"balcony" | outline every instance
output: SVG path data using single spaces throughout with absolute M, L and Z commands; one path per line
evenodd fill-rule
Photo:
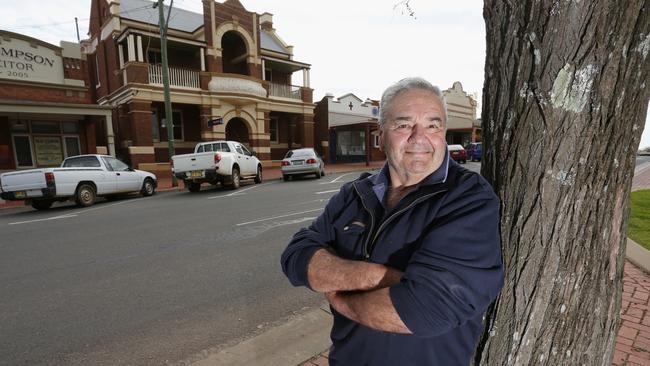
M 196 89 L 200 89 L 199 72 L 197 71 L 175 67 L 169 67 L 169 84 L 173 87 L 178 87 Z M 163 85 L 163 69 L 161 65 L 155 65 L 149 64 L 149 83 L 152 84 Z
M 284 84 L 280 84 L 271 82 L 269 85 L 269 97 L 279 97 L 300 100 L 302 100 L 302 96 L 301 87 L 292 85 Z

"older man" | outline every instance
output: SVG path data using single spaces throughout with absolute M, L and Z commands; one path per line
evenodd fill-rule
M 407 78 L 389 87 L 382 96 L 379 122 L 381 146 L 387 157 L 387 163 L 379 173 L 365 176 L 345 185 L 329 202 L 324 211 L 310 226 L 296 234 L 282 255 L 282 267 L 292 284 L 307 286 L 313 290 L 324 293 L 332 308 L 334 323 L 331 333 L 330 365 L 468 365 L 483 327 L 482 316 L 501 288 L 503 279 L 499 230 L 499 202 L 488 183 L 479 175 L 462 168 L 449 158 L 445 140 L 446 105 L 440 90 L 422 78 Z

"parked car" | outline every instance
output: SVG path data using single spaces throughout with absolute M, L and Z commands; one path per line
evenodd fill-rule
M 295 176 L 312 174 L 318 179 L 325 175 L 325 165 L 321 157 L 315 152 L 313 148 L 303 148 L 288 151 L 281 163 L 281 171 L 284 182 Z
M 254 179 L 255 183 L 262 183 L 262 165 L 258 158 L 243 145 L 235 141 L 213 141 L 197 143 L 193 154 L 172 155 L 172 173 L 185 184 L 190 192 L 198 192 L 202 183 L 207 183 L 215 185 L 218 183 L 227 184 L 233 189 L 239 188 L 241 179 Z
M 467 155 L 465 149 L 460 145 L 448 145 L 448 147 L 449 153 L 453 160 L 462 164 L 466 163 L 467 157 Z
M 470 143 L 467 148 L 467 154 L 470 161 L 481 161 L 482 157 L 482 144 L 481 142 L 477 142 L 475 143 Z
M 5 200 L 24 200 L 34 208 L 40 210 L 48 209 L 56 201 L 74 200 L 80 206 L 89 206 L 94 204 L 97 196 L 107 196 L 134 192 L 138 192 L 145 196 L 150 196 L 154 194 L 157 186 L 157 180 L 155 175 L 149 172 L 132 169 L 126 164 L 112 156 L 102 155 L 80 155 L 66 158 L 58 168 L 50 168 L 23 170 L 0 174 L 0 197 Z

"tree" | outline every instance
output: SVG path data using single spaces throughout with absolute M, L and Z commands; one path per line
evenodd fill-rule
M 494 365 L 541 363 L 551 365 L 610 365 L 618 329 L 630 185 L 634 169 L 634 157 L 643 128 L 650 90 L 650 0 L 539 1 L 527 0 L 486 0 L 484 8 L 487 44 L 482 114 L 484 147 L 483 174 L 491 183 L 502 202 L 501 233 L 506 283 L 499 297 L 486 314 L 486 328 L 475 355 L 475 363 Z

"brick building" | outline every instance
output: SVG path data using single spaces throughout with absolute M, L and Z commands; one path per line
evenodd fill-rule
M 170 77 L 174 142 L 176 153 L 191 152 L 197 142 L 224 138 L 240 141 L 256 151 L 265 166 L 272 165 L 274 160 L 280 160 L 289 148 L 313 146 L 313 117 L 312 90 L 309 86 L 309 64 L 293 60 L 293 49 L 280 38 L 273 27 L 271 14 L 249 12 L 236 0 L 219 3 L 212 0 L 203 0 L 203 14 L 173 8 L 170 15 L 167 46 Z M 117 155 L 137 167 L 159 173 L 169 173 L 167 129 L 163 95 L 158 10 L 153 8 L 154 3 L 146 0 L 92 0 L 89 32 L 91 37 L 86 47 L 98 104 L 112 106 Z M 302 70 L 302 86 L 292 86 L 293 74 Z M 223 124 L 208 126 L 208 120 L 223 118 Z
M 385 160 L 385 155 L 379 149 L 378 127 L 379 101 L 368 99 L 364 101 L 351 93 L 347 93 L 336 100 L 332 94 L 327 94 L 322 100 L 316 103 L 314 118 L 316 125 L 316 148 L 328 163 L 354 162 Z
M 97 106 L 93 101 L 93 90 L 88 76 L 86 59 L 77 43 L 62 42 L 59 47 L 25 35 L 0 30 L 0 171 L 38 167 L 58 166 L 65 157 L 84 153 L 113 152 L 113 133 L 111 127 L 111 108 Z M 105 147 L 97 149 L 97 135 L 104 136 L 99 143 Z

